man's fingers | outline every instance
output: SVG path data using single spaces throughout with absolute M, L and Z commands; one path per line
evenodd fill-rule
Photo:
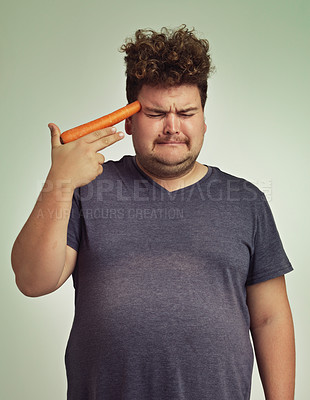
M 99 164 L 103 164 L 105 160 L 104 156 L 100 153 L 96 153 L 98 161 Z
M 98 139 L 91 143 L 91 144 L 95 152 L 96 151 L 97 152 L 111 145 L 120 140 L 124 137 L 124 133 L 122 132 L 117 132 L 111 133 L 107 135 L 103 134 L 101 137 L 99 133 L 100 132 L 102 131 L 96 131 L 98 132 Z
M 110 127 L 108 128 L 107 128 L 95 131 L 86 135 L 87 136 L 82 137 L 81 139 L 86 141 L 87 143 L 91 143 L 96 141 L 102 138 L 113 134 L 117 131 L 115 127 Z

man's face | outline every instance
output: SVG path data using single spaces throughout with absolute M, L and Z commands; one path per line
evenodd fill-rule
M 155 87 L 144 85 L 141 90 L 138 97 L 142 107 L 141 111 L 126 121 L 126 132 L 132 135 L 138 165 L 148 173 L 159 178 L 171 178 L 183 176 L 193 168 L 202 146 L 206 127 L 198 86 L 190 85 L 183 85 L 169 88 Z

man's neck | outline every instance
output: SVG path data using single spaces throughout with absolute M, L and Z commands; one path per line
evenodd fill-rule
M 143 172 L 144 172 L 154 181 L 168 191 L 172 192 L 186 187 L 192 185 L 200 180 L 206 175 L 208 171 L 208 167 L 197 162 L 196 162 L 191 170 L 185 174 L 181 176 L 169 178 L 161 178 L 154 175 L 149 172 L 142 167 L 137 159 L 137 163 Z

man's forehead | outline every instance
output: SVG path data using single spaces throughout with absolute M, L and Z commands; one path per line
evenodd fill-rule
M 184 85 L 168 88 L 157 87 L 143 86 L 140 92 L 138 97 L 144 109 L 151 111 L 166 111 L 172 109 L 193 111 L 198 109 L 201 107 L 201 103 L 199 91 L 196 86 Z

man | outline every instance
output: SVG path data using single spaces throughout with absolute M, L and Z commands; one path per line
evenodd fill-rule
M 157 399 L 238 400 L 250 398 L 253 357 L 249 331 L 252 336 L 264 391 L 268 400 L 292 400 L 294 396 L 294 339 L 292 319 L 285 288 L 284 274 L 292 270 L 284 251 L 266 199 L 258 189 L 245 180 L 228 175 L 217 168 L 200 164 L 196 160 L 201 149 L 206 129 L 203 112 L 211 63 L 207 41 L 198 38 L 184 26 L 175 31 L 164 29 L 159 33 L 141 29 L 121 49 L 126 52 L 128 101 L 140 100 L 142 110 L 126 121 L 126 132 L 132 136 L 136 157 L 125 156 L 119 162 L 105 162 L 99 151 L 121 139 L 123 135 L 112 128 L 92 133 L 74 142 L 61 145 L 59 127 L 50 123 L 52 138 L 52 164 L 46 184 L 32 213 L 15 242 L 12 253 L 12 263 L 18 287 L 28 296 L 39 296 L 57 290 L 72 273 L 76 292 L 75 317 L 66 352 L 68 399 L 121 399 L 136 400 Z

